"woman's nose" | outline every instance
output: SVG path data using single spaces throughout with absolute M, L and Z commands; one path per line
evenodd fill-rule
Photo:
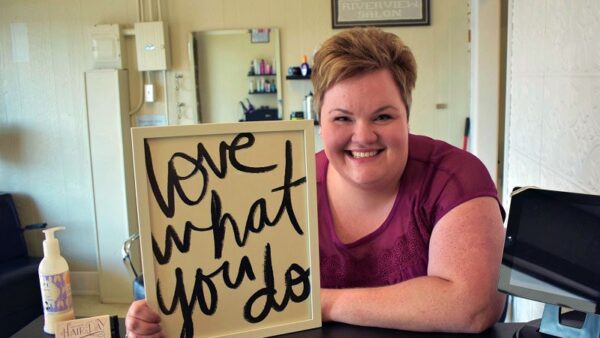
M 374 127 L 371 123 L 359 121 L 355 125 L 353 136 L 353 141 L 358 143 L 365 144 L 374 143 L 378 137 L 376 131 Z

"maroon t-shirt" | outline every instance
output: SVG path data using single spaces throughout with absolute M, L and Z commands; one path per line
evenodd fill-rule
M 406 167 L 400 180 L 398 193 L 390 213 L 385 221 L 376 230 L 352 243 L 344 244 L 338 239 L 333 226 L 333 221 L 327 193 L 326 178 L 329 161 L 323 151 L 316 154 L 321 287 L 329 288 L 373 287 L 394 284 L 416 277 L 427 275 L 428 249 L 431 234 L 436 223 L 449 211 L 462 203 L 477 197 L 489 196 L 497 199 L 497 192 L 494 183 L 485 167 L 477 157 L 446 143 L 423 136 L 409 134 L 409 153 Z M 504 211 L 499 203 L 503 216 Z

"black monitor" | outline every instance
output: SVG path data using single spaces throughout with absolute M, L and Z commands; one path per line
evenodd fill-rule
M 564 306 L 591 314 L 600 314 L 600 196 L 577 193 L 565 192 L 526 187 L 513 190 L 507 224 L 506 235 L 498 289 L 506 293 L 558 306 Z

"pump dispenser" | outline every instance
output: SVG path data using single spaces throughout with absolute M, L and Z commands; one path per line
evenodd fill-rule
M 44 332 L 54 335 L 57 322 L 75 319 L 74 313 L 69 269 L 66 260 L 61 256 L 60 251 L 59 243 L 55 236 L 56 231 L 66 229 L 63 227 L 55 227 L 44 230 L 45 238 L 43 245 L 44 256 L 38 268 L 44 313 Z

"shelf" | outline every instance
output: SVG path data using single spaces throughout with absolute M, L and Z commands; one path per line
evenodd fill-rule
M 315 120 L 313 120 L 313 124 L 314 126 L 318 126 L 320 125 L 319 121 Z M 289 119 L 292 121 L 305 121 L 305 119 L 303 118 L 299 118 L 301 119 Z
M 256 121 L 275 120 L 279 120 L 278 114 L 278 110 L 274 108 L 270 108 L 266 107 L 268 108 L 260 108 L 253 111 L 249 113 L 244 113 L 244 120 L 247 121 Z
M 250 120 L 240 119 L 237 121 L 242 122 L 252 122 L 269 121 L 280 121 L 283 119 L 279 118 L 274 118 L 272 119 L 256 120 Z
M 278 75 L 276 74 L 254 74 L 248 73 L 247 76 L 252 77 L 271 76 L 269 77 L 272 77 Z
M 287 75 L 286 78 L 288 80 L 310 80 L 310 75 L 306 76 L 298 75 Z
M 253 92 L 249 92 L 247 93 L 251 95 L 262 94 L 277 94 L 276 90 L 275 92 L 261 92 L 255 91 Z

